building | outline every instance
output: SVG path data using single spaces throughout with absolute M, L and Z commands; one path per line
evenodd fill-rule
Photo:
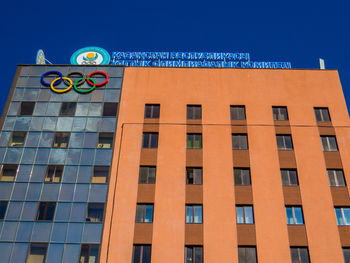
M 63 262 L 154 263 L 197 263 L 236 262 L 242 263 L 301 262 L 350 262 L 350 202 L 347 182 L 350 183 L 350 141 L 348 113 L 337 70 L 148 68 L 105 66 L 48 66 L 20 65 L 17 71 L 1 121 L 1 154 L 2 166 L 0 182 L 0 248 L 1 262 L 59 263 Z M 110 78 L 107 84 L 88 93 L 79 93 L 74 90 L 60 94 L 41 84 L 40 78 L 46 71 L 58 71 L 77 82 L 78 71 L 87 75 L 96 71 L 106 72 Z M 102 83 L 105 77 L 94 73 L 91 82 Z M 60 82 L 60 76 L 44 76 L 44 81 Z M 66 86 L 52 86 L 59 91 Z

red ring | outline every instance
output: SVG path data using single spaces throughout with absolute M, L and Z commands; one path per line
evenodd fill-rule
M 107 73 L 100 71 L 97 71 L 93 72 L 88 75 L 86 81 L 87 79 L 87 81 L 90 85 L 101 86 L 105 85 L 108 82 L 109 78 L 109 77 Z M 96 75 L 94 74 L 101 74 L 105 76 L 106 80 L 104 82 L 96 84 L 94 84 L 88 79 L 91 78 L 92 75 Z

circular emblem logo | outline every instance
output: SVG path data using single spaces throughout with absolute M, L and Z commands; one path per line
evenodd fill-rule
M 99 47 L 87 47 L 80 49 L 73 53 L 70 60 L 71 64 L 76 65 L 108 65 L 110 61 L 110 56 L 108 52 L 104 49 Z

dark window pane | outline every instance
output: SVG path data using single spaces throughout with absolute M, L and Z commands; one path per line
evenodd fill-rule
M 199 119 L 203 118 L 201 116 L 201 106 L 199 105 L 187 105 L 187 119 Z
M 140 168 L 139 175 L 139 183 L 142 184 L 154 184 L 155 182 L 156 171 L 156 167 L 141 166 Z
M 343 252 L 345 263 L 350 263 L 350 248 L 343 248 Z
M 31 244 L 30 247 L 29 252 L 26 263 L 44 263 L 46 258 L 47 246 L 47 244 Z
M 59 133 L 55 133 L 54 137 L 53 146 L 51 147 L 56 148 L 67 148 L 69 143 L 70 135 L 70 133 L 57 132 Z
M 193 263 L 193 247 L 185 247 L 185 263 Z
M 201 149 L 202 147 L 202 135 L 200 134 L 187 134 L 187 148 L 190 149 Z
M 106 183 L 108 182 L 109 172 L 109 167 L 107 166 L 95 166 L 94 169 L 92 179 L 92 183 Z
M 186 184 L 193 184 L 198 185 L 202 184 L 202 168 L 193 168 L 187 167 L 186 170 Z
M 57 183 L 61 182 L 62 178 L 63 168 L 63 166 L 59 165 L 49 165 L 47 168 L 45 178 L 45 182 Z
M 273 107 L 273 119 L 276 121 L 284 121 L 288 120 L 287 108 L 285 107 Z
M 292 139 L 290 135 L 276 135 L 277 144 L 278 150 L 293 150 L 293 148 Z
M 27 132 L 23 132 L 15 131 L 12 134 L 11 139 L 9 145 L 9 146 L 14 147 L 22 147 L 24 146 Z
M 149 245 L 134 245 L 133 250 L 133 258 L 132 262 L 135 263 L 150 263 L 151 261 L 151 246 Z
M 56 203 L 50 202 L 41 202 L 39 205 L 39 207 L 37 215 L 37 220 L 42 221 L 52 221 L 54 216 L 55 211 Z
M 285 169 L 281 169 L 281 173 L 282 183 L 283 186 L 297 186 L 298 184 L 297 174 L 296 170 Z
M 159 118 L 160 106 L 159 104 L 146 104 L 145 109 L 145 116 L 143 117 L 148 118 Z
M 62 102 L 60 113 L 60 116 L 74 116 L 75 114 L 76 106 L 76 102 Z
M 104 209 L 104 204 L 102 203 L 89 203 L 88 206 L 88 208 L 86 220 L 88 222 L 101 222 L 103 221 Z
M 321 136 L 322 145 L 323 149 L 323 151 L 338 151 L 337 143 L 336 141 L 336 137 L 334 136 Z
M 99 133 L 97 148 L 112 148 L 113 142 L 113 133 Z
M 145 148 L 157 148 L 158 144 L 158 133 L 143 133 L 143 138 L 142 147 Z
M 2 170 L 0 176 L 0 181 L 8 181 L 6 182 L 14 181 L 16 177 L 18 168 L 18 165 L 9 164 L 5 164 L 2 166 Z
M 151 261 L 151 246 L 143 246 L 142 261 L 142 263 L 150 263 Z
M 86 244 L 81 246 L 80 258 L 79 263 L 97 263 L 98 258 L 99 246 L 100 245 L 94 245 Z
M 256 263 L 257 261 L 256 252 L 256 248 L 254 247 L 247 247 L 239 246 L 238 249 L 239 263 Z
M 21 102 L 21 105 L 19 115 L 25 116 L 29 116 L 33 114 L 34 109 L 35 105 L 35 102 Z
M 6 212 L 8 203 L 7 201 L 0 201 L 0 220 L 3 220 L 5 217 Z
M 234 175 L 235 185 L 249 185 L 251 184 L 250 177 L 250 172 L 249 168 L 234 168 Z
M 309 259 L 308 250 L 307 248 L 299 247 L 292 247 L 291 249 L 291 253 L 292 263 L 309 263 Z
M 329 113 L 328 108 L 314 108 L 316 119 L 317 122 L 330 122 L 330 117 Z
M 232 149 L 237 150 L 244 150 L 248 149 L 247 135 L 243 134 L 232 134 Z
M 103 112 L 103 116 L 115 116 L 117 115 L 118 103 L 104 103 Z
M 245 112 L 245 107 L 243 106 L 231 106 L 230 109 L 231 116 L 231 120 L 244 120 L 246 119 Z

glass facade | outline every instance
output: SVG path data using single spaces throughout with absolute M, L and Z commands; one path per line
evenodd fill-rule
M 112 162 L 113 147 L 99 147 L 98 139 L 100 133 L 115 133 L 117 116 L 106 116 L 103 112 L 105 103 L 118 103 L 121 90 L 123 68 L 110 66 L 91 67 L 87 66 L 43 66 L 22 66 L 6 115 L 0 136 L 0 158 L 2 173 L 4 166 L 17 167 L 16 177 L 2 176 L 0 183 L 0 202 L 8 202 L 4 218 L 0 220 L 0 246 L 1 262 L 24 262 L 33 243 L 47 243 L 47 257 L 51 263 L 78 262 L 81 251 L 81 244 L 100 245 L 104 220 L 91 220 L 87 215 L 97 211 L 88 211 L 89 207 L 105 207 L 109 180 L 93 180 L 94 167 L 106 167 L 107 171 Z M 86 75 L 95 71 L 105 71 L 109 76 L 109 83 L 86 94 L 78 93 L 73 89 L 66 93 L 60 94 L 54 92 L 48 87 L 42 85 L 40 80 L 41 74 L 53 70 L 59 71 L 65 76 L 72 72 L 81 72 Z M 75 114 L 60 116 L 62 104 L 67 102 L 76 102 Z M 33 115 L 21 115 L 21 102 L 35 102 Z M 14 132 L 25 132 L 24 144 L 11 144 L 11 139 Z M 50 210 L 44 210 L 40 212 L 50 214 L 45 220 L 39 220 L 40 205 L 50 202 Z M 96 74 L 95 79 L 97 83 L 105 80 Z M 60 136 L 56 144 L 56 134 L 68 134 L 68 137 Z M 101 208 L 96 216 L 101 218 Z M 65 87 L 63 83 L 55 88 Z M 84 88 L 85 83 L 79 88 Z M 50 82 L 50 76 L 46 81 Z

